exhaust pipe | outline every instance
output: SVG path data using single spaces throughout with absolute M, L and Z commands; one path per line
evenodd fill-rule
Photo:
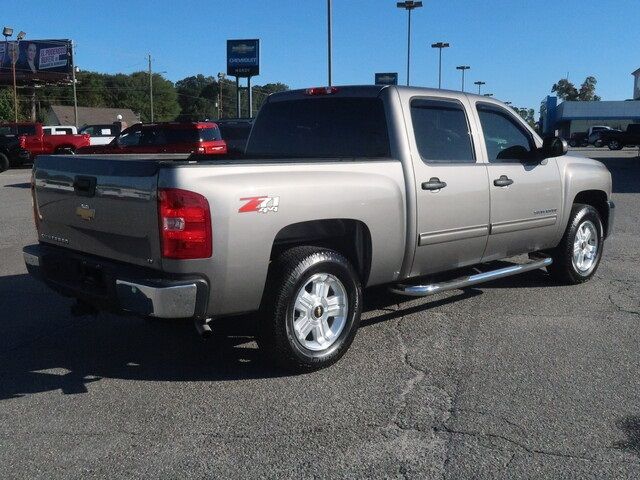
M 207 319 L 203 320 L 195 319 L 194 324 L 196 330 L 201 337 L 206 339 L 211 337 L 213 333 L 212 328 L 208 325 L 211 319 Z

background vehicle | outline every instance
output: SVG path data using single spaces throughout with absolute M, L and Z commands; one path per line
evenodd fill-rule
M 215 121 L 220 130 L 222 138 L 225 140 L 229 152 L 235 152 L 240 153 L 244 152 L 251 129 L 253 123 L 252 119 L 224 119 Z
M 20 152 L 19 135 L 35 133 L 35 124 L 31 123 L 2 123 L 0 126 L 0 172 L 16 166 L 20 166 L 24 161 L 28 161 L 28 155 L 26 159 L 20 156 Z
M 129 161 L 125 156 L 39 157 L 34 167 L 34 205 L 39 244 L 24 248 L 26 268 L 59 292 L 79 299 L 84 308 L 103 308 L 155 317 L 193 318 L 199 331 L 208 332 L 210 319 L 260 310 L 258 344 L 287 369 L 308 370 L 332 364 L 347 350 L 359 326 L 363 287 L 390 283 L 398 295 L 423 296 L 545 267 L 556 280 L 574 285 L 590 279 L 599 265 L 603 242 L 612 227 L 611 174 L 597 161 L 565 155 L 566 143 L 557 138 L 542 140 L 512 109 L 494 99 L 452 91 L 390 86 L 313 88 L 269 95 L 254 123 L 243 159 L 196 155 L 180 160 L 148 155 Z M 529 262 L 496 267 L 488 265 L 452 280 L 438 279 L 436 274 L 529 253 Z
M 50 126 L 44 126 L 43 131 L 45 135 L 74 135 L 78 134 L 77 128 L 74 126 L 66 126 L 52 125 Z
M 575 132 L 571 134 L 571 135 L 568 141 L 568 145 L 574 148 L 577 147 L 585 147 L 588 145 L 588 141 L 587 136 L 585 132 Z
M 105 145 L 111 143 L 120 132 L 120 127 L 115 124 L 98 124 L 94 125 L 85 125 L 80 129 L 80 133 L 90 134 L 90 145 Z
M 628 124 L 626 131 L 612 130 L 608 130 L 599 132 L 599 140 L 603 145 L 607 145 L 610 150 L 619 150 L 627 146 L 640 146 L 640 123 Z
M 142 124 L 134 125 L 124 130 L 112 141 L 106 145 L 98 145 L 85 148 L 78 152 L 85 154 L 91 153 L 122 154 L 145 153 L 186 153 L 223 154 L 227 152 L 227 147 L 216 124 L 212 122 L 168 122 L 166 123 Z
M 89 145 L 89 135 L 81 134 L 69 134 L 63 135 L 45 134 L 45 130 L 40 122 L 34 125 L 34 133 L 27 134 L 19 136 L 19 140 L 21 151 L 20 155 L 25 159 L 27 158 L 32 159 L 37 155 L 46 154 L 74 153 L 79 149 Z

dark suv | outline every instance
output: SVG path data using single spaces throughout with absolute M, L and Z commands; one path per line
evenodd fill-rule
M 225 154 L 227 150 L 226 142 L 222 138 L 218 126 L 212 122 L 165 122 L 167 123 L 137 124 L 122 131 L 113 141 L 106 145 L 98 145 L 82 148 L 76 152 L 81 154 L 94 153 L 190 153 L 213 154 Z
M 6 170 L 12 166 L 18 166 L 28 160 L 28 158 L 21 158 L 20 153 L 19 136 L 24 135 L 35 134 L 35 123 L 2 123 L 0 126 L 0 172 Z

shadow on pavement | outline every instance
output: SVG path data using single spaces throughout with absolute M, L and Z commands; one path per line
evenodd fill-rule
M 280 377 L 289 374 L 273 367 L 262 357 L 254 342 L 256 316 L 247 315 L 228 318 L 213 324 L 215 337 L 206 341 L 199 337 L 190 321 L 146 320 L 102 313 L 96 316 L 72 317 L 68 311 L 73 302 L 54 293 L 28 275 L 0 276 L 0 303 L 4 307 L 0 324 L 0 400 L 41 392 L 59 390 L 66 394 L 86 393 L 88 384 L 107 378 L 148 381 L 223 381 L 243 379 Z M 481 295 L 481 289 L 470 288 L 445 298 L 437 298 L 402 308 L 402 303 L 412 299 L 389 293 L 386 286 L 366 289 L 364 312 L 381 311 L 380 315 L 361 321 L 364 328 L 422 311 Z M 542 272 L 530 272 L 511 278 L 508 287 L 527 287 L 547 284 Z M 499 286 L 494 282 L 481 287 Z
M 24 182 L 26 183 L 9 184 L 4 186 L 6 188 L 14 188 L 29 189 L 31 186 L 32 185 L 28 182 Z
M 618 442 L 614 444 L 614 448 L 626 451 L 640 457 L 640 416 L 629 416 L 617 422 L 617 427 L 623 431 L 627 438 L 625 441 Z

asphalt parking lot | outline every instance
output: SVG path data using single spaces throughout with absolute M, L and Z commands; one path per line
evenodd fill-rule
M 369 290 L 363 324 L 350 351 L 336 366 L 311 374 L 291 377 L 265 366 L 251 337 L 249 318 L 224 327 L 225 338 L 203 342 L 190 324 L 153 323 L 106 314 L 95 317 L 71 317 L 71 301 L 51 293 L 26 275 L 20 248 L 35 241 L 29 193 L 29 170 L 10 170 L 0 176 L 0 478 L 244 478 L 248 477 L 501 478 L 640 478 L 640 160 L 633 151 L 580 150 L 576 153 L 600 157 L 612 170 L 617 211 L 615 234 L 606 244 L 603 261 L 594 280 L 574 288 L 555 285 L 542 270 L 426 299 L 402 301 L 380 289 Z

